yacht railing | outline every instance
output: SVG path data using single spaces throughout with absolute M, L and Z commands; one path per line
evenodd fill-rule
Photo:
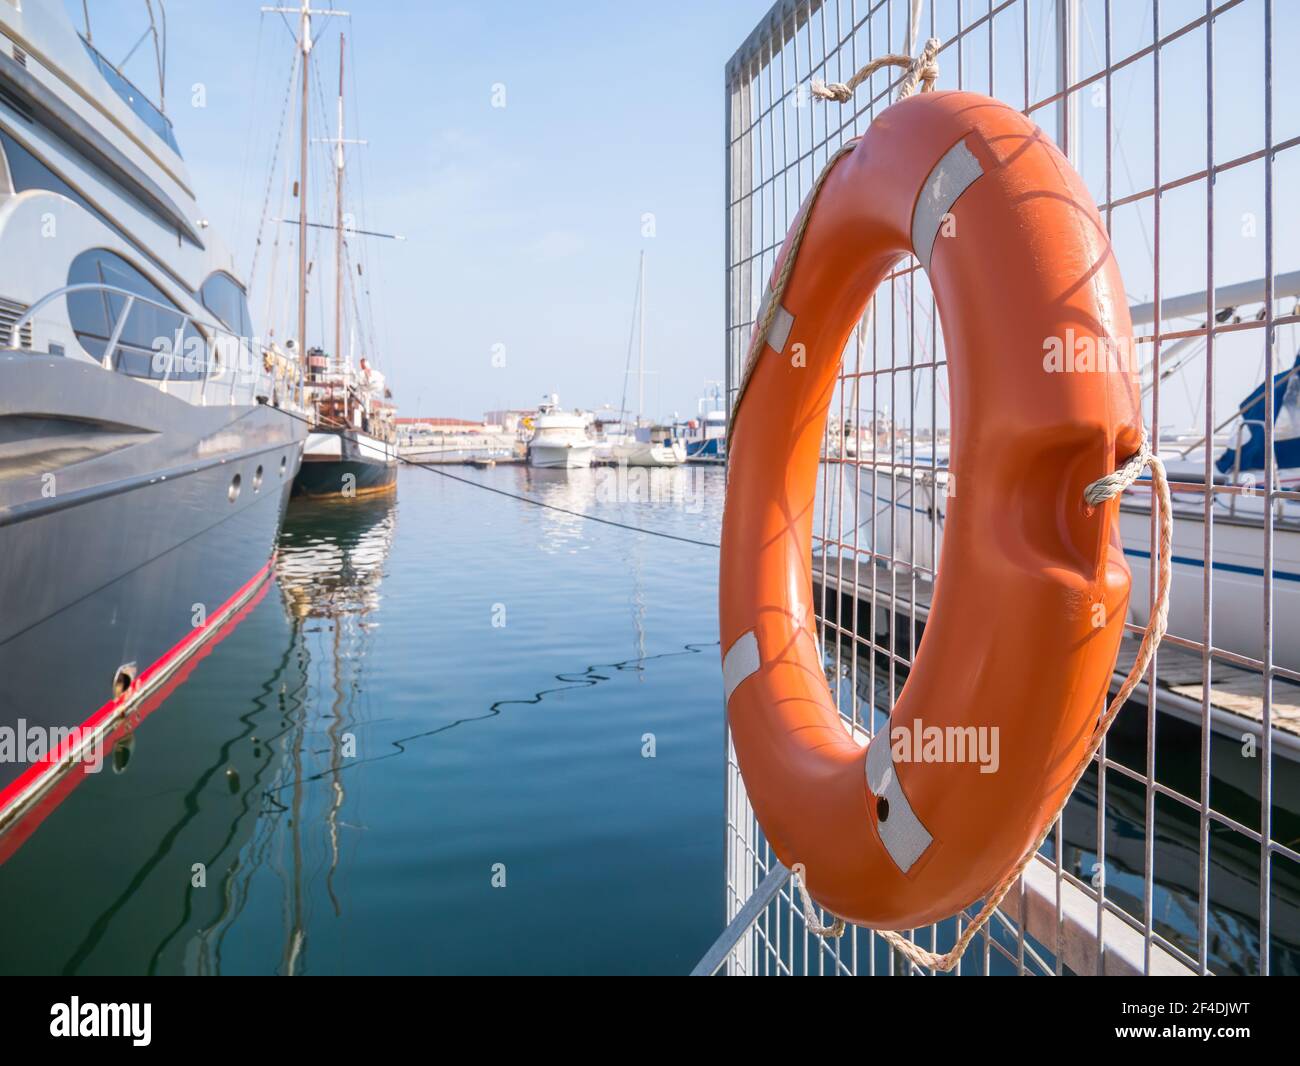
M 191 326 L 201 335 L 203 350 L 199 403 L 209 403 L 220 388 L 226 388 L 226 402 L 235 403 L 241 381 L 247 384 L 247 395 L 250 402 L 257 397 L 272 397 L 277 381 L 273 370 L 267 370 L 266 361 L 275 359 L 272 351 L 255 343 L 253 338 L 242 337 L 211 318 L 202 317 L 130 290 L 105 283 L 90 282 L 67 285 L 46 294 L 29 306 L 10 328 L 15 337 L 24 329 L 31 330 L 40 312 L 57 300 L 80 293 L 90 293 L 114 296 L 122 300 L 122 307 L 115 317 L 100 362 L 105 369 L 117 369 L 116 362 L 130 315 L 137 306 L 149 307 L 176 321 L 177 325 L 168 338 L 173 349 L 167 353 L 155 346 L 162 337 L 152 339 L 151 358 L 157 362 L 165 357 L 161 376 L 141 379 L 160 381 L 164 387 L 173 382 L 172 371 L 178 364 L 183 368 L 193 365 L 193 358 L 185 353 L 187 334 Z M 234 367 L 221 361 L 222 350 L 237 352 Z

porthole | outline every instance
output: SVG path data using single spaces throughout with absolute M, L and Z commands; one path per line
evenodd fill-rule
M 259 492 L 263 481 L 263 468 L 260 464 L 256 469 L 253 480 L 253 490 L 255 493 Z
M 287 456 L 282 456 L 279 466 L 280 477 L 285 476 L 287 469 Z
M 238 498 L 241 492 L 242 480 L 240 474 L 236 473 L 231 480 L 228 492 L 228 498 L 231 503 L 235 502 Z
M 130 690 L 136 679 L 138 671 L 135 662 L 130 662 L 119 667 L 114 676 L 112 687 L 112 695 L 115 700 L 123 698 Z

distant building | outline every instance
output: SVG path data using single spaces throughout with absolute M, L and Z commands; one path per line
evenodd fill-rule
M 404 417 L 394 420 L 400 428 L 408 431 L 423 430 L 439 433 L 479 433 L 502 432 L 502 425 L 448 417 Z
M 485 412 L 484 422 L 498 426 L 502 432 L 513 433 L 518 430 L 520 422 L 523 418 L 535 415 L 536 411 L 532 409 L 505 409 Z

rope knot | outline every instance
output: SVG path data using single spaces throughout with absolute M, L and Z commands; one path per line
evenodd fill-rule
M 1149 438 L 1144 431 L 1137 451 L 1114 471 L 1090 483 L 1084 490 L 1085 502 L 1094 507 L 1119 495 L 1136 481 L 1151 462 L 1153 457 L 1149 444 Z
M 922 92 L 933 91 L 939 72 L 937 62 L 937 56 L 941 42 L 936 38 L 930 38 L 926 42 L 919 56 L 910 65 L 898 89 L 897 99 L 901 100 L 915 92 L 919 82 Z
M 900 100 L 913 94 L 919 87 L 922 92 L 932 91 L 939 73 L 936 59 L 941 43 L 937 38 L 929 38 L 917 58 L 902 54 L 889 54 L 875 59 L 859 70 L 846 82 L 828 83 L 821 79 L 813 79 L 810 87 L 811 95 L 819 99 L 836 101 L 842 104 L 850 101 L 856 88 L 877 71 L 887 66 L 904 68 L 906 72 L 900 82 L 896 98 Z
M 832 100 L 842 103 L 847 103 L 852 97 L 853 91 L 846 83 L 827 83 L 820 79 L 813 79 L 810 86 L 811 95 L 816 98 L 826 100 Z

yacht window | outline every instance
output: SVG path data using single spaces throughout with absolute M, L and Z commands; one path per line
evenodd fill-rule
M 186 323 L 181 354 L 189 353 L 198 358 L 188 366 L 178 360 L 167 374 L 167 361 L 155 362 L 156 343 L 163 338 L 174 349 L 182 318 L 179 309 L 170 310 L 137 301 L 125 321 L 112 363 L 119 371 L 135 377 L 177 380 L 198 380 L 204 376 L 202 335 L 192 323 Z M 69 318 L 80 344 L 94 358 L 102 361 L 114 328 L 128 297 L 116 292 L 84 290 L 67 294 Z M 76 256 L 69 270 L 68 285 L 93 284 L 113 286 L 175 309 L 175 304 L 155 285 L 132 265 L 112 252 L 102 249 L 93 249 Z
M 0 129 L 0 145 L 7 159 L 13 192 L 18 193 L 30 190 L 43 190 L 57 193 L 76 203 L 132 244 L 138 242 L 118 224 L 97 208 L 40 159 L 2 129 Z M 123 193 L 136 207 L 170 231 L 176 232 L 175 224 L 128 193 Z
M 250 338 L 252 333 L 245 292 L 231 276 L 221 271 L 209 276 L 202 286 L 200 292 L 201 303 L 224 325 L 239 338 Z
M 13 192 L 18 193 L 34 189 L 56 192 L 74 202 L 107 224 L 111 222 L 81 195 L 20 143 L 4 131 L 0 129 L 0 143 L 6 156 Z
M 82 42 L 94 64 L 114 91 L 132 110 L 151 129 L 176 153 L 180 154 L 170 122 L 163 113 L 148 100 L 142 92 L 127 79 L 107 60 L 103 57 L 82 37 Z

